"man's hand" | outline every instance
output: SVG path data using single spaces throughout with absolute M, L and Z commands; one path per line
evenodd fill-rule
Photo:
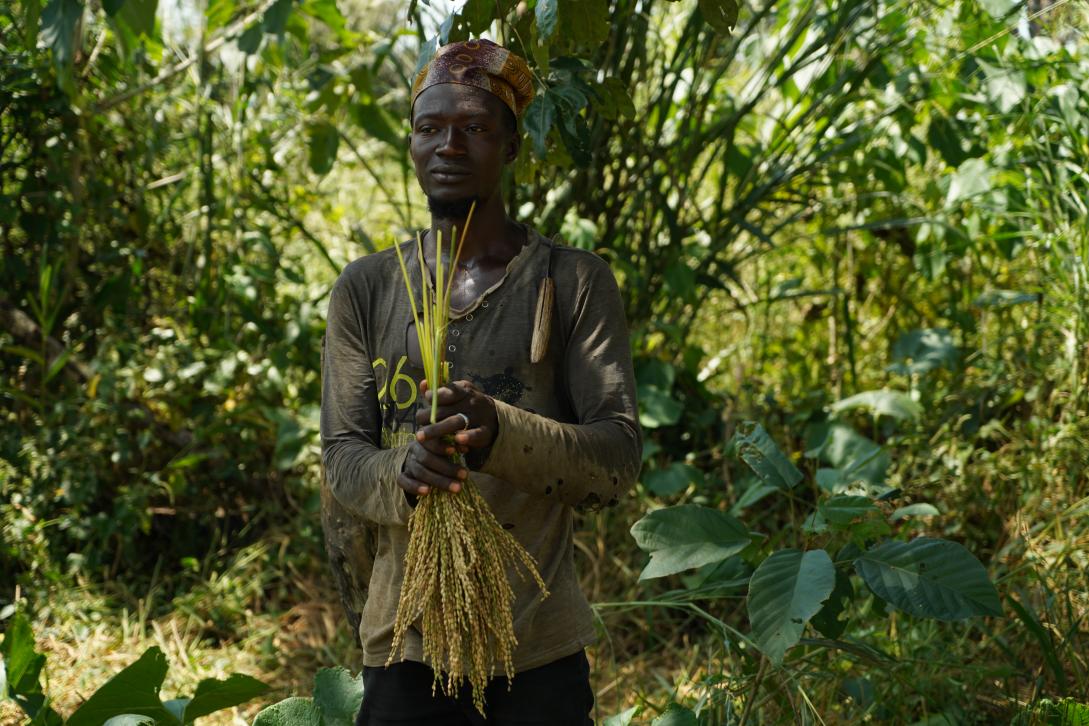
M 429 424 L 432 395 L 425 380 L 420 387 L 422 407 L 417 411 L 417 423 L 423 427 L 416 432 L 416 440 L 410 444 L 408 455 L 398 481 L 399 486 L 408 494 L 423 496 L 436 487 L 453 492 L 460 491 L 461 483 L 468 475 L 468 471 L 450 458 L 458 451 L 465 453 L 472 449 L 486 449 L 495 441 L 498 420 L 493 400 L 470 382 L 461 380 L 438 389 L 437 423 Z M 454 446 L 448 441 L 453 437 Z

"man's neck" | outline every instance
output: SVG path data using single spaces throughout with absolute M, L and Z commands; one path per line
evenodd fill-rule
M 471 216 L 461 249 L 460 264 L 470 267 L 493 260 L 506 261 L 513 258 L 523 242 L 515 232 L 516 224 L 508 218 L 503 200 L 499 195 L 491 199 L 478 203 Z M 435 241 L 440 231 L 444 250 L 448 250 L 451 237 L 455 230 L 460 239 L 466 227 L 467 219 L 453 219 L 433 216 L 427 244 L 429 254 L 433 255 Z

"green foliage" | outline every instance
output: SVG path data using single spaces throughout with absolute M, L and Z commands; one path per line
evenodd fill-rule
M 749 585 L 748 608 L 753 640 L 774 664 L 781 664 L 786 651 L 798 643 L 807 623 L 822 609 L 822 605 L 832 593 L 836 579 L 835 569 L 828 554 L 822 550 L 801 551 L 788 549 L 776 552 L 762 562 L 753 574 Z
M 161 702 L 159 693 L 169 665 L 159 647 L 151 647 L 133 663 L 125 668 L 96 690 L 65 720 L 50 707 L 39 680 L 45 666 L 46 656 L 36 653 L 33 634 L 26 616 L 17 612 L 0 645 L 0 666 L 10 674 L 8 693 L 0 687 L 0 700 L 9 694 L 30 718 L 30 723 L 48 726 L 81 726 L 107 724 L 111 726 L 138 726 L 145 723 L 184 726 L 203 716 L 242 704 L 267 692 L 268 686 L 248 676 L 233 674 L 226 680 L 207 679 L 200 682 L 193 697 Z
M 28 619 L 21 613 L 17 613 L 11 620 L 0 644 L 0 659 L 5 675 L 6 686 L 0 689 L 0 698 L 10 698 L 16 702 L 33 723 L 48 726 L 57 726 L 63 722 L 61 718 L 50 706 L 48 697 L 43 693 L 40 678 L 45 665 L 45 656 L 36 652 L 33 634 Z
M 1085 695 L 1085 513 L 1089 395 L 1089 233 L 1089 65 L 1078 3 L 1051 3 L 1029 11 L 1007 0 L 909 5 L 858 0 L 768 2 L 551 0 L 456 3 L 447 18 L 427 2 L 387 13 L 328 1 L 205 4 L 201 37 L 170 25 L 154 0 L 24 0 L 0 7 L 0 399 L 0 605 L 18 590 L 32 600 L 73 582 L 115 588 L 125 606 L 177 608 L 210 640 L 236 637 L 243 614 L 298 596 L 281 579 L 315 563 L 318 364 L 324 297 L 338 269 L 391 232 L 408 237 L 425 219 L 403 149 L 412 69 L 444 40 L 488 34 L 528 57 L 538 85 L 508 199 L 524 220 L 605 257 L 618 273 L 632 330 L 646 458 L 637 499 L 599 521 L 610 566 L 593 568 L 596 599 L 664 603 L 654 614 L 641 605 L 638 642 L 616 638 L 619 660 L 683 650 L 701 668 L 667 689 L 661 675 L 624 679 L 647 722 L 679 700 L 703 723 L 746 722 L 904 720 L 1045 720 Z M 760 673 L 761 654 L 747 643 L 744 584 L 782 551 L 832 554 L 836 585 L 777 668 Z M 30 660 L 3 659 L 9 691 L 42 714 L 53 713 Z M 650 511 L 633 530 L 651 560 L 638 584 L 616 573 L 636 570 L 627 523 Z M 1015 618 L 936 624 L 930 618 L 1005 610 Z M 286 551 L 263 539 L 284 526 L 294 535 Z M 1001 605 L 972 552 L 981 555 L 1003 591 Z M 315 714 L 317 697 L 284 706 Z
M 866 552 L 856 560 L 856 568 L 870 589 L 891 604 L 913 615 L 948 620 L 956 620 L 978 615 L 1002 616 L 1003 612 L 996 592 L 981 564 L 961 544 L 924 537 L 907 542 L 888 541 Z
M 761 425 L 754 422 L 746 422 L 739 427 L 736 442 L 736 446 L 740 457 L 757 475 L 765 484 L 782 489 L 791 489 L 802 481 L 803 475 L 791 461 L 785 457 Z
M 132 714 L 170 723 L 172 716 L 160 700 L 159 691 L 165 678 L 168 667 L 165 655 L 156 647 L 148 649 L 138 660 L 121 671 L 89 697 L 70 717 L 66 722 L 72 726 L 89 726 L 103 723 L 110 718 L 124 714 Z
M 749 532 L 740 522 L 730 515 L 694 505 L 682 505 L 653 511 L 633 525 L 631 532 L 640 548 L 651 554 L 651 559 L 640 575 L 640 579 L 656 578 L 724 560 L 745 548 L 750 542 Z
M 354 677 L 343 668 L 320 669 L 314 678 L 313 698 L 291 697 L 263 709 L 254 719 L 253 726 L 352 726 L 360 709 L 363 696 L 362 676 Z

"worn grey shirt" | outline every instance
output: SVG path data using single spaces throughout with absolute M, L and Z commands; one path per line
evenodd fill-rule
M 541 602 L 535 584 L 509 571 L 514 592 L 515 671 L 527 670 L 572 653 L 592 642 L 594 633 L 590 608 L 578 584 L 573 562 L 573 509 L 614 504 L 634 483 L 640 467 L 641 441 L 627 328 L 617 285 L 607 263 L 592 253 L 559 245 L 528 229 L 526 245 L 509 264 L 504 279 L 450 322 L 447 355 L 452 364 L 452 379 L 468 379 L 495 398 L 499 422 L 497 438 L 480 467 L 470 473 L 497 518 L 534 557 L 551 594 Z M 324 356 L 321 431 L 326 482 L 335 512 L 326 519 L 327 535 L 362 553 L 352 558 L 347 575 L 365 595 L 359 631 L 366 666 L 384 665 L 389 655 L 408 539 L 407 522 L 412 509 L 396 481 L 413 434 L 421 369 L 407 354 L 413 314 L 393 249 L 365 256 L 349 264 L 336 282 L 330 298 Z M 551 335 L 545 359 L 532 365 L 529 354 L 539 283 L 550 271 L 557 287 Z M 405 659 L 423 661 L 419 632 L 412 631 L 406 641 Z M 419 274 L 413 241 L 402 246 L 414 281 Z

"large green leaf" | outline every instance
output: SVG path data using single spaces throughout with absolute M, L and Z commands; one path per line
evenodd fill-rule
M 322 120 L 308 124 L 307 130 L 310 168 L 315 173 L 321 175 L 327 174 L 334 164 L 339 143 L 339 133 L 336 127 L 330 122 Z
M 73 713 L 66 726 L 99 726 L 113 716 L 132 714 L 151 717 L 166 724 L 175 723 L 174 718 L 165 708 L 159 697 L 159 691 L 167 671 L 166 657 L 158 647 L 152 646 L 138 660 L 121 671 L 91 695 L 89 699 Z
M 252 726 L 324 726 L 320 710 L 310 698 L 291 697 L 279 702 L 260 711 L 255 718 Z
M 888 541 L 862 554 L 856 561 L 856 569 L 873 592 L 892 605 L 913 615 L 949 621 L 980 615 L 1003 615 L 997 593 L 982 564 L 964 546 L 951 541 L 922 537 L 908 542 Z
M 802 482 L 803 474 L 782 452 L 760 424 L 747 420 L 739 426 L 735 441 L 740 457 L 765 483 L 783 489 L 790 489 Z
M 762 562 L 752 576 L 749 587 L 748 608 L 753 640 L 773 663 L 781 664 L 786 651 L 798 642 L 808 621 L 817 614 L 834 589 L 836 576 L 831 557 L 823 550 L 803 551 L 792 549 L 777 551 Z
M 642 481 L 645 487 L 658 496 L 669 496 L 684 491 L 692 482 L 698 485 L 703 482 L 703 473 L 691 465 L 675 462 L 662 469 L 654 469 L 642 475 Z
M 655 428 L 674 425 L 679 421 L 684 409 L 683 405 L 667 392 L 653 386 L 645 386 L 641 385 L 636 388 L 639 407 L 640 423 L 644 428 Z
M 260 681 L 249 676 L 241 674 L 232 674 L 226 680 L 206 679 L 200 682 L 193 697 L 184 710 L 186 723 L 211 713 L 236 706 L 249 701 L 267 692 L 270 688 Z
M 364 696 L 362 676 L 354 677 L 343 667 L 320 669 L 316 675 L 313 696 L 314 702 L 321 711 L 324 726 L 353 726 Z
M 45 656 L 34 651 L 35 642 L 29 621 L 23 613 L 17 613 L 12 619 L 0 647 L 0 668 L 4 673 L 7 696 L 16 702 L 31 719 L 30 724 L 46 726 L 61 726 L 63 720 L 49 705 L 49 701 L 42 691 L 40 675 L 45 663 Z M 0 700 L 5 696 L 5 687 L 0 685 Z
M 546 140 L 555 118 L 555 106 L 550 96 L 542 93 L 537 95 L 526 109 L 524 116 L 524 126 L 533 143 L 534 152 L 538 157 L 543 159 L 547 152 Z
M 653 511 L 634 524 L 630 532 L 640 548 L 651 554 L 651 559 L 641 574 L 639 580 L 661 577 L 726 559 L 745 548 L 750 543 L 750 534 L 741 522 L 726 513 L 693 504 L 687 504 Z
M 909 331 L 899 337 L 893 347 L 893 357 L 897 362 L 890 366 L 890 370 L 903 374 L 918 374 L 925 373 L 940 367 L 952 369 L 960 356 L 949 330 L 942 328 L 929 328 Z
M 563 29 L 563 37 L 577 45 L 596 51 L 596 46 L 607 40 L 609 31 L 609 12 L 607 0 L 559 0 L 559 21 Z
M 901 420 L 918 418 L 922 412 L 922 406 L 911 398 L 906 392 L 887 389 L 862 392 L 841 400 L 831 405 L 830 410 L 835 413 L 862 407 L 870 409 L 875 417 L 887 416 Z
M 24 694 L 41 693 L 39 677 L 46 660 L 44 655 L 35 652 L 35 642 L 29 621 L 23 613 L 18 613 L 12 619 L 0 645 L 0 654 L 3 658 L 7 673 L 6 677 L 10 691 L 13 695 Z
M 257 52 L 260 46 L 264 36 L 264 27 L 262 22 L 254 22 L 237 38 L 237 46 L 240 51 L 246 54 L 252 54 Z
M 605 718 L 603 722 L 602 726 L 630 726 L 634 717 L 638 710 L 638 706 L 633 706 L 625 711 Z
M 833 469 L 819 469 L 816 478 L 818 485 L 836 494 L 855 482 L 862 481 L 873 489 L 880 489 L 884 484 L 885 474 L 891 461 L 889 453 L 872 440 L 860 434 L 851 427 L 839 422 L 812 427 L 810 433 L 818 443 L 805 453 L 807 457 L 817 457 L 832 465 Z
M 705 20 L 714 29 L 722 33 L 729 33 L 736 24 L 739 10 L 739 3 L 735 0 L 699 0 L 698 5 Z
M 321 21 L 337 34 L 342 40 L 346 40 L 350 35 L 346 27 L 346 19 L 337 6 L 336 0 L 304 0 L 300 9 L 305 13 Z
M 122 22 L 137 36 L 142 35 L 150 38 L 155 36 L 155 24 L 158 0 L 125 0 L 119 10 L 116 17 Z
M 998 109 L 1001 113 L 1006 114 L 1016 108 L 1027 95 L 1027 87 L 1025 74 L 1018 70 L 1010 68 L 990 65 L 981 60 L 977 60 L 985 73 L 986 79 L 985 88 L 988 98 Z
M 658 718 L 654 720 L 652 726 L 698 726 L 698 720 L 694 712 L 676 703 L 672 703 L 667 708 Z
M 913 517 L 936 516 L 940 515 L 940 511 L 933 505 L 929 503 L 922 502 L 900 507 L 894 511 L 889 519 L 894 522 L 903 519 Z
M 85 8 L 79 0 L 50 0 L 41 13 L 40 42 L 51 49 L 60 87 L 68 93 L 72 93 L 71 73 L 76 26 Z
M 271 35 L 281 35 L 284 31 L 293 8 L 294 0 L 276 0 L 270 8 L 265 12 L 262 24 L 265 32 Z
M 371 102 L 363 102 L 352 105 L 351 110 L 351 118 L 371 136 L 380 140 L 394 148 L 401 149 L 404 144 L 404 136 L 396 121 L 378 104 Z
M 847 526 L 868 516 L 870 512 L 878 511 L 872 500 L 868 497 L 855 495 L 837 495 L 818 505 L 818 509 L 827 523 L 842 527 Z
M 961 164 L 951 178 L 948 190 L 946 205 L 952 206 L 961 201 L 973 198 L 988 192 L 991 188 L 991 180 L 992 170 L 983 159 L 971 158 Z

